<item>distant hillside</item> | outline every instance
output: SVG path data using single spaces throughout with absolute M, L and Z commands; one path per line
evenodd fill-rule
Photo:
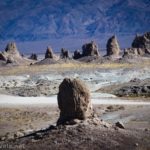
M 44 41 L 52 39 L 71 39 L 69 38 L 75 39 L 80 38 L 82 39 L 94 37 L 95 38 L 99 38 L 105 36 L 104 38 L 113 34 L 117 34 L 119 36 L 132 36 L 138 33 L 142 33 L 146 31 L 150 30 L 150 0 L 1 0 L 0 5 L 0 41 L 4 41 L 12 39 L 21 42 L 30 41 Z

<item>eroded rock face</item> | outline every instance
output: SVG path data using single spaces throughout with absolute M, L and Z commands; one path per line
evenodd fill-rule
M 54 54 L 52 48 L 48 47 L 47 48 L 45 55 L 45 59 L 48 58 L 54 59 L 52 58 L 54 58 Z
M 12 42 L 10 43 L 8 43 L 5 49 L 5 52 L 7 52 L 7 54 L 15 56 L 21 57 L 21 56 L 17 48 L 16 43 Z
M 99 56 L 99 53 L 97 44 L 93 41 L 92 42 L 85 44 L 82 46 L 82 54 L 83 58 L 85 56 Z
M 142 53 L 146 53 L 150 54 L 150 32 L 148 32 L 143 35 L 136 35 L 136 36 L 132 43 L 132 47 L 135 48 L 139 48 L 144 52 Z
M 85 84 L 80 81 L 81 80 L 65 78 L 62 83 L 61 83 L 59 87 L 58 100 L 58 104 L 60 111 L 60 116 L 58 120 L 57 125 L 64 124 L 68 121 L 70 121 L 74 119 L 78 119 L 83 120 L 92 116 L 93 114 L 92 106 L 91 104 L 90 93 Z
M 115 56 L 119 56 L 120 50 L 120 49 L 116 36 L 113 36 L 108 40 L 107 45 L 107 56 L 111 56 L 111 55 Z
M 8 43 L 5 49 L 5 51 L 1 52 L 0 55 L 0 60 L 2 60 L 6 62 L 6 64 L 9 63 L 17 63 L 19 59 L 20 61 L 22 58 L 22 57 L 19 52 L 15 43 L 11 42 L 12 43 Z
M 138 57 L 139 56 L 143 56 L 145 54 L 145 50 L 141 48 L 128 48 L 124 50 L 124 52 L 123 57 L 130 58 Z
M 61 50 L 61 56 L 60 54 L 61 59 L 65 59 L 69 58 L 69 51 L 63 48 Z

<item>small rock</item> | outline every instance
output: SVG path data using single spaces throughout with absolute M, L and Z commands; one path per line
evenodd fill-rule
M 133 78 L 135 79 L 131 79 L 130 82 L 140 82 L 141 80 L 137 78 Z
M 56 144 L 57 146 L 58 143 L 55 139 L 54 144 Z
M 75 119 L 84 120 L 93 116 L 93 110 L 91 102 L 90 93 L 89 89 L 87 87 L 82 81 L 75 79 L 73 79 L 65 78 L 59 87 L 58 100 L 58 104 L 60 111 L 60 116 L 57 122 L 57 125 L 64 124 L 65 124 L 70 121 Z
M 7 137 L 0 137 L 0 141 L 4 141 L 6 138 Z
M 140 145 L 137 143 L 135 143 L 135 146 L 138 147 Z
M 93 118 L 93 124 L 95 125 L 99 125 L 100 124 L 100 120 L 97 118 Z
M 123 129 L 125 129 L 124 124 L 121 122 L 116 122 L 115 125 L 120 128 Z
M 41 138 L 43 137 L 41 133 L 36 133 L 36 135 L 34 137 L 35 140 L 39 139 L 43 139 Z
M 22 137 L 24 136 L 24 133 L 22 132 L 16 132 L 14 135 L 15 138 Z
M 7 138 L 5 139 L 12 140 L 14 139 L 14 135 L 9 134 L 5 137 Z
M 115 126 L 114 129 L 114 130 L 118 130 L 119 128 Z
M 32 144 L 33 143 L 37 142 L 37 140 L 33 139 L 31 139 Z

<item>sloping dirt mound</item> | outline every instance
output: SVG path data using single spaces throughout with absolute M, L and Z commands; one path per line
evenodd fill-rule
M 42 65 L 55 64 L 60 63 L 58 61 L 50 58 L 45 58 L 47 59 L 44 59 L 40 61 L 35 63 L 34 65 Z
M 104 150 L 108 149 L 127 150 L 146 149 L 150 149 L 150 142 L 149 144 L 150 136 L 149 131 L 137 131 L 133 130 L 131 131 L 114 127 L 109 127 L 108 125 L 101 122 L 101 124 L 89 124 L 86 122 L 85 122 L 73 125 L 61 126 L 56 127 L 54 126 L 50 126 L 50 128 L 46 130 L 42 130 L 31 134 L 21 138 L 15 140 L 2 142 L 0 144 L 3 145 L 19 145 L 24 147 L 24 149 L 29 150 L 34 150 L 32 149 L 41 150 L 41 149 L 48 150 L 71 150 L 75 149 L 82 150 L 84 149 L 89 150 L 95 150 L 99 149 Z

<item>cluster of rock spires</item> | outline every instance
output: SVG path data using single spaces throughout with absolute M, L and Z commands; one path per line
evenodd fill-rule
M 105 54 L 104 58 L 113 58 L 117 59 L 122 58 L 133 58 L 139 56 L 141 56 L 150 55 L 150 32 L 148 32 L 143 35 L 138 36 L 136 36 L 132 43 L 132 47 L 124 50 L 123 56 L 120 55 L 121 50 L 116 36 L 113 36 L 109 39 L 108 39 L 106 47 L 106 56 Z M 75 50 L 73 55 L 72 58 L 69 55 L 69 51 L 63 48 L 61 50 L 60 59 L 65 59 L 65 60 L 69 59 L 82 60 L 86 59 L 87 57 L 94 58 L 94 59 L 101 58 L 97 44 L 93 41 L 92 41 L 88 43 L 87 43 L 82 46 L 82 52 L 79 51 L 81 50 Z M 0 52 L 0 60 L 4 61 L 7 63 L 11 63 L 18 62 L 25 59 L 20 55 L 15 43 L 9 43 L 6 47 L 5 51 L 4 52 Z M 49 63 L 56 63 L 57 60 L 59 60 L 59 57 L 55 55 L 51 47 L 47 47 L 47 49 L 45 54 L 45 58 L 46 59 L 42 60 L 41 64 Z M 31 60 L 37 61 L 37 56 L 36 54 L 32 54 L 29 58 Z
M 132 47 L 127 49 L 125 49 L 123 57 L 132 57 L 130 58 L 134 57 L 148 55 L 150 54 L 150 32 L 148 32 L 143 35 L 136 35 L 136 36 L 132 43 Z
M 6 47 L 4 52 L 1 52 L 0 55 L 0 60 L 6 61 L 8 63 L 16 62 L 17 60 L 22 58 L 22 57 L 19 52 L 17 48 L 15 43 L 9 43 Z
M 16 43 L 12 42 L 10 43 L 8 43 L 8 44 L 3 52 L 0 52 L 0 60 L 5 62 L 6 64 L 10 64 L 10 63 L 15 65 L 26 64 L 30 63 L 31 61 L 28 59 L 23 57 L 20 53 L 16 45 Z

